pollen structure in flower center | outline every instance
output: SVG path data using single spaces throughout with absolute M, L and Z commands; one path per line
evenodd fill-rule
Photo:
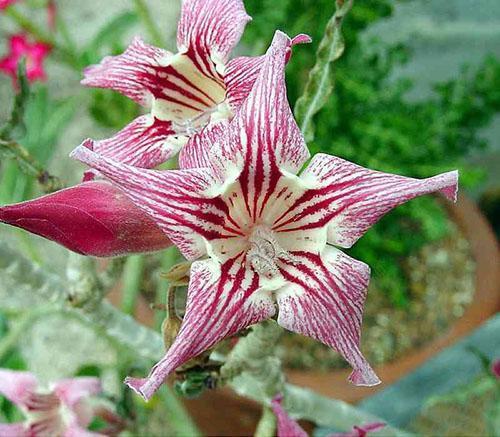
M 259 225 L 254 228 L 248 240 L 249 244 L 249 248 L 246 254 L 248 265 L 256 272 L 269 279 L 276 277 L 279 273 L 277 263 L 278 259 L 290 259 L 290 255 L 282 248 L 270 229 L 265 226 Z

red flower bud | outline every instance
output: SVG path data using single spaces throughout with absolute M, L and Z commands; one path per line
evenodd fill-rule
M 84 183 L 32 200 L 8 206 L 0 207 L 0 221 L 7 224 L 18 227 L 56 242 L 73 251 L 84 255 L 104 257 L 160 250 L 170 245 L 170 241 L 149 216 L 133 204 L 122 191 L 104 180 Z

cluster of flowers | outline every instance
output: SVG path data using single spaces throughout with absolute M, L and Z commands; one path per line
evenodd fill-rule
M 174 243 L 188 260 L 192 261 L 186 311 L 179 334 L 163 358 L 145 379 L 128 378 L 125 383 L 148 400 L 172 371 L 185 362 L 250 325 L 275 316 L 282 327 L 313 338 L 337 350 L 354 368 L 349 380 L 358 385 L 374 385 L 380 381 L 360 351 L 360 330 L 370 268 L 335 247 L 349 248 L 383 215 L 398 205 L 420 195 L 438 191 L 451 200 L 456 200 L 457 171 L 421 180 L 369 170 L 334 156 L 317 153 L 303 170 L 303 166 L 311 157 L 286 99 L 285 70 L 293 45 L 310 41 L 306 34 L 291 38 L 278 30 L 265 56 L 228 58 L 249 19 L 241 0 L 184 0 L 178 29 L 176 54 L 149 45 L 136 38 L 123 54 L 107 58 L 85 71 L 84 85 L 113 89 L 152 110 L 141 116 L 111 138 L 98 141 L 88 139 L 72 152 L 72 157 L 90 166 L 81 184 L 32 201 L 0 208 L 0 220 L 54 240 L 74 251 L 90 256 L 111 256 L 159 250 Z M 179 170 L 155 170 L 178 153 Z
M 31 82 L 46 79 L 46 74 L 44 68 L 44 61 L 51 51 L 51 46 L 43 42 L 34 40 L 23 32 L 10 35 L 8 45 L 9 51 L 4 57 L 0 59 L 0 71 L 12 78 L 14 85 L 17 85 L 17 72 L 18 64 L 22 58 L 26 58 L 26 71 L 27 79 Z M 49 2 L 47 9 L 49 23 L 49 27 L 54 28 L 55 12 L 55 7 L 53 2 Z M 18 0 L 0 0 L 0 11 L 4 10 L 13 5 Z

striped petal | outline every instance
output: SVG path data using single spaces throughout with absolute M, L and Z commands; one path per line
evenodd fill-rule
M 178 24 L 177 42 L 179 51 L 184 52 L 190 50 L 194 51 L 201 62 L 207 62 L 211 59 L 216 62 L 226 63 L 230 53 L 239 41 L 246 25 L 251 19 L 246 12 L 242 0 L 183 0 L 180 20 Z
M 77 403 L 83 398 L 86 398 L 90 396 L 99 394 L 102 390 L 101 384 L 99 379 L 94 377 L 77 377 L 79 378 L 74 378 L 59 380 L 54 387 L 54 391 L 61 401 L 69 407 L 74 408 Z
M 286 213 L 275 222 L 275 229 L 284 232 L 309 229 L 328 226 L 328 242 L 343 247 L 350 247 L 376 222 L 386 213 L 395 207 L 418 196 L 434 192 L 439 192 L 452 201 L 456 200 L 458 172 L 453 171 L 425 179 L 416 179 L 370 170 L 336 157 L 318 153 L 301 176 L 303 184 L 311 188 L 293 203 Z
M 72 156 L 98 171 L 121 188 L 137 206 L 143 209 L 157 224 L 188 259 L 196 259 L 206 253 L 206 240 L 211 240 L 215 238 L 229 238 L 237 235 L 226 223 L 227 207 L 221 201 L 216 198 L 223 186 L 222 182 L 207 169 L 194 169 L 170 171 L 160 171 L 141 169 L 123 164 L 98 155 L 83 146 L 80 146 L 73 151 Z
M 274 315 L 275 309 L 274 304 L 269 294 L 259 290 L 259 282 L 258 275 L 246 267 L 242 260 L 242 256 L 238 256 L 220 265 L 213 261 L 199 261 L 192 264 L 186 311 L 181 328 L 175 341 L 162 360 L 156 364 L 147 378 L 138 379 L 134 378 L 127 378 L 126 383 L 138 393 L 148 400 L 161 385 L 167 376 L 183 363 L 209 349 L 223 339 L 228 337 L 249 326 Z
M 23 407 L 30 396 L 37 388 L 37 379 L 31 372 L 23 371 L 15 371 L 7 369 L 0 369 L 0 393 L 17 406 Z
M 271 403 L 271 407 L 276 417 L 277 421 L 277 437 L 308 437 L 308 435 L 300 426 L 297 422 L 290 417 L 281 404 L 283 399 L 281 395 L 274 397 Z
M 92 432 L 78 425 L 78 423 L 72 423 L 67 426 L 65 430 L 64 429 L 63 437 L 102 437 L 105 435 L 104 434 Z
M 252 57 L 238 57 L 231 60 L 227 65 L 224 79 L 227 89 L 227 98 L 234 111 L 239 108 L 245 100 L 250 92 L 257 78 L 261 68 L 265 60 L 265 54 L 264 56 Z
M 230 155 L 239 156 L 242 166 L 240 181 L 242 192 L 250 217 L 255 221 L 269 198 L 276 189 L 283 172 L 296 173 L 308 157 L 309 153 L 291 112 L 286 95 L 284 72 L 287 55 L 291 46 L 291 39 L 279 30 L 275 35 L 252 91 L 230 125 L 229 142 L 232 148 Z
M 88 139 L 83 144 L 88 148 L 102 155 L 127 164 L 145 168 L 153 168 L 163 163 L 177 153 L 182 144 L 176 136 L 171 123 L 159 120 L 149 115 L 142 115 L 112 137 L 108 139 L 96 141 Z
M 290 284 L 277 292 L 277 300 L 279 308 L 278 323 L 286 329 L 311 337 L 335 349 L 350 363 L 354 370 L 349 379 L 356 385 L 374 385 L 380 382 L 359 349 L 362 314 L 370 273 L 369 267 L 360 261 L 354 260 L 337 249 L 327 246 L 321 255 L 310 252 L 291 252 L 292 260 L 281 260 L 281 273 Z
M 227 90 L 227 98 L 233 110 L 237 110 L 243 103 L 252 89 L 254 84 L 265 61 L 265 56 L 259 56 L 257 57 L 237 57 L 228 62 L 224 78 Z M 308 35 L 300 34 L 293 38 L 290 42 L 290 46 L 287 51 L 286 60 L 288 62 L 291 52 L 291 47 L 297 44 L 311 43 L 311 39 Z
M 208 125 L 198 134 L 193 135 L 188 141 L 186 145 L 182 148 L 179 154 L 179 167 L 184 169 L 195 168 L 210 167 L 212 162 L 213 156 L 216 150 L 220 149 L 220 143 L 225 142 L 229 123 L 222 119 L 220 122 Z
M 137 36 L 122 55 L 105 57 L 100 63 L 86 68 L 84 72 L 84 78 L 81 83 L 86 86 L 102 88 L 109 88 L 119 92 L 142 105 L 147 105 L 153 96 L 161 95 L 163 91 L 163 80 L 160 76 L 163 66 L 167 64 L 173 55 L 169 52 L 145 43 Z

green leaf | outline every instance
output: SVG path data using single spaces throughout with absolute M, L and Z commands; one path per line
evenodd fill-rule
M 314 126 L 313 119 L 316 113 L 325 105 L 333 89 L 334 84 L 334 80 L 332 76 L 332 63 L 338 59 L 342 54 L 344 50 L 344 41 L 341 31 L 342 23 L 345 16 L 352 7 L 353 0 L 337 0 L 336 4 L 337 8 L 334 14 L 327 24 L 324 36 L 318 48 L 316 64 L 310 72 L 304 93 L 297 101 L 295 107 L 295 115 L 301 130 L 307 142 L 314 140 Z

